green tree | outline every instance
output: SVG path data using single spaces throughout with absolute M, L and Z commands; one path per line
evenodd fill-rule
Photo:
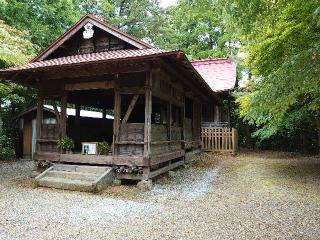
M 166 43 L 165 47 L 168 48 L 172 47 L 184 50 L 191 58 L 196 59 L 211 57 L 221 57 L 232 56 L 236 51 L 236 46 L 235 41 L 232 41 L 231 35 L 226 30 L 220 13 L 219 6 L 216 1 L 208 0 L 179 0 L 176 6 L 171 7 L 167 10 L 167 14 L 172 16 L 168 18 L 169 26 L 173 29 L 168 32 L 170 37 Z
M 4 23 L 4 21 L 0 20 L 0 68 L 3 68 L 15 65 L 16 64 L 20 64 L 24 63 L 31 58 L 34 53 L 34 46 L 31 42 L 27 40 L 27 33 L 16 29 Z
M 27 33 L 18 30 L 14 28 L 9 26 L 0 20 L 0 68 L 4 68 L 9 67 L 14 65 L 26 63 L 32 57 L 34 53 L 34 46 L 31 42 L 26 39 Z M 18 105 L 24 101 L 24 97 L 27 93 L 26 89 L 16 84 L 5 82 L 7 83 L 0 83 L 0 110 L 4 108 L 4 106 L 9 107 L 12 105 Z
M 155 0 L 99 0 L 88 0 L 84 1 L 79 1 L 80 10 L 84 13 L 87 13 L 99 16 L 107 22 L 116 27 L 134 36 L 150 43 L 154 43 L 153 39 L 157 39 L 159 34 L 165 26 L 163 24 L 165 20 L 163 12 L 159 6 L 159 1 Z
M 0 13 L 1 19 L 6 21 L 9 25 L 21 30 L 27 31 L 28 33 L 29 40 L 40 47 L 38 50 L 47 46 L 60 35 L 69 27 L 79 19 L 81 15 L 79 8 L 72 0 L 4 0 L 0 0 Z
M 27 91 L 27 89 L 14 83 L 5 82 L 0 84 L 0 158 L 8 158 L 12 157 L 14 152 L 12 148 L 13 144 L 11 136 L 13 135 L 13 130 L 12 117 L 16 114 L 18 110 L 24 108 L 26 102 L 32 100 L 32 91 Z M 0 68 L 10 67 L 16 64 L 23 64 L 34 55 L 34 45 L 26 39 L 27 33 L 18 30 L 9 26 L 0 20 Z
M 303 2 L 296 0 L 271 1 L 263 0 L 248 1 L 240 0 L 225 1 L 224 13 L 228 22 L 228 27 L 236 32 L 241 40 L 248 55 L 245 62 L 251 73 L 251 82 L 246 92 L 239 95 L 237 101 L 240 107 L 240 117 L 259 128 L 255 135 L 263 139 L 282 132 L 290 132 L 300 129 L 312 127 L 319 130 L 319 141 L 320 139 L 320 87 L 319 83 L 320 59 L 320 26 L 319 22 L 320 0 Z

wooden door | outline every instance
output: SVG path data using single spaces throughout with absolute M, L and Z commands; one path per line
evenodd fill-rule
M 32 122 L 30 121 L 26 121 L 24 122 L 23 135 L 23 155 L 26 156 L 31 156 L 32 152 Z

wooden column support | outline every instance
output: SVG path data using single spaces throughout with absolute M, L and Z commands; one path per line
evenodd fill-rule
M 152 103 L 152 93 L 151 89 L 152 85 L 152 75 L 153 71 L 149 71 L 151 72 L 147 72 L 146 77 L 146 81 L 145 86 L 146 84 L 145 99 L 145 116 L 144 135 L 144 158 L 150 160 L 150 156 L 151 152 L 150 150 L 151 140 L 151 123 Z
M 168 102 L 168 112 L 167 116 L 168 120 L 167 119 L 168 129 L 168 140 L 171 141 L 172 135 L 171 137 L 172 133 L 171 135 L 172 125 L 172 103 L 170 102 Z
M 182 115 L 181 119 L 182 117 L 181 121 L 183 122 L 181 122 L 182 132 L 182 136 L 181 136 L 184 141 L 186 140 L 186 136 L 185 121 L 185 96 L 183 99 L 184 103 L 182 108 L 182 112 L 181 117 Z
M 121 96 L 118 90 L 115 90 L 114 103 L 114 117 L 113 136 L 113 140 L 112 147 L 113 155 L 117 155 L 118 154 L 117 151 L 116 142 L 120 141 L 119 140 L 120 123 L 121 113 Z
M 43 96 L 41 90 L 39 89 L 37 105 L 37 109 L 36 126 L 36 134 L 37 138 L 36 143 L 37 141 L 36 147 L 37 151 L 40 151 L 40 144 L 39 140 L 41 139 L 41 131 L 43 119 Z
M 61 96 L 61 120 L 60 124 L 61 138 L 67 137 L 66 136 L 67 119 L 67 96 L 66 92 L 63 92 Z
M 81 106 L 78 104 L 76 104 L 75 109 L 75 129 L 78 129 L 75 132 L 75 142 L 76 146 L 80 148 L 81 146 L 80 138 L 81 134 L 80 118 Z

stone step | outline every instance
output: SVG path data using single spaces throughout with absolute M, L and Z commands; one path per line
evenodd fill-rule
M 101 174 L 97 174 L 84 172 L 76 172 L 58 171 L 54 170 L 49 172 L 48 171 L 47 177 L 62 178 L 78 180 L 90 181 L 94 181 L 101 176 Z
M 101 191 L 105 187 L 113 182 L 115 176 L 114 169 L 110 167 L 90 166 L 83 166 L 63 164 L 56 164 L 51 167 L 36 177 L 37 182 L 39 186 L 70 190 L 81 191 L 87 191 L 91 192 L 96 191 Z
M 52 177 L 44 177 L 38 181 L 38 185 L 43 187 L 47 187 L 52 188 L 69 190 L 78 191 L 84 191 L 91 192 L 95 191 L 95 186 L 92 181 L 88 181 L 73 179 L 60 178 Z
M 105 172 L 110 167 L 92 166 L 75 165 L 59 164 L 55 164 L 53 167 L 54 170 L 57 171 L 77 172 L 93 173 L 97 174 L 101 174 Z

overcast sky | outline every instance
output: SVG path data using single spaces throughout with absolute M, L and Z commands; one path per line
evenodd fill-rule
M 178 0 L 160 0 L 160 5 L 165 8 L 166 7 L 174 5 L 177 1 Z

